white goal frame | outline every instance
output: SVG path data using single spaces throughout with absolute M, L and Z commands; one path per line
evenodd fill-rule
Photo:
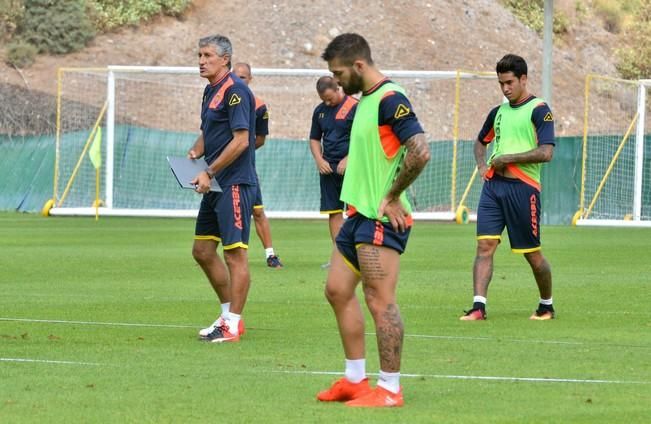
M 96 207 L 67 207 L 56 204 L 56 181 L 55 185 L 55 198 L 50 200 L 43 210 L 43 215 L 72 216 L 120 216 L 143 217 L 196 217 L 199 201 L 196 209 L 130 209 L 114 207 L 114 167 L 116 99 L 116 74 L 133 73 L 156 73 L 197 75 L 197 67 L 137 66 L 119 66 L 111 65 L 106 68 L 107 76 L 106 102 L 107 106 L 105 119 L 106 125 L 105 141 L 106 145 L 106 161 L 102 169 L 105 186 L 103 203 Z M 458 218 L 465 196 L 460 201 L 456 200 L 454 191 L 458 183 L 461 188 L 467 183 L 466 195 L 475 178 L 469 181 L 456 181 L 456 156 L 458 128 L 458 99 L 456 99 L 455 112 L 454 156 L 452 160 L 452 192 L 451 210 L 440 212 L 414 212 L 413 217 L 418 220 L 434 220 L 453 221 Z M 459 80 L 464 79 L 496 79 L 494 73 L 487 73 L 467 71 L 426 71 L 388 70 L 382 72 L 388 77 L 418 78 L 426 80 L 457 80 L 457 96 Z M 331 74 L 328 70 L 318 69 L 252 68 L 252 74 L 256 76 L 309 76 L 318 77 Z M 274 218 L 326 218 L 327 216 L 315 211 L 265 211 L 267 216 Z M 471 213 L 464 217 L 465 222 L 476 220 L 476 215 Z
M 635 152 L 633 192 L 633 205 L 632 214 L 623 219 L 598 219 L 592 218 L 588 215 L 589 209 L 585 209 L 583 190 L 585 183 L 585 152 L 586 136 L 584 128 L 584 160 L 582 172 L 582 184 L 580 206 L 572 222 L 578 226 L 626 227 L 647 227 L 651 228 L 651 220 L 645 220 L 642 215 L 643 195 L 644 163 L 645 135 L 646 123 L 647 91 L 651 86 L 651 79 L 642 79 L 637 82 L 637 120 L 635 124 Z M 588 105 L 587 103 L 589 76 L 586 80 L 586 121 L 585 125 L 587 125 L 587 111 Z

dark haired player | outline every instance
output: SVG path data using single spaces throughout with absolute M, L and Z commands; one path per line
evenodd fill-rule
M 406 247 L 412 224 L 411 209 L 405 191 L 421 172 L 430 158 L 430 152 L 422 129 L 402 88 L 389 80 L 374 66 L 369 45 L 359 34 L 348 33 L 337 36 L 329 44 L 321 57 L 326 60 L 335 80 L 349 96 L 362 91 L 351 130 L 348 161 L 340 199 L 348 205 L 348 217 L 336 238 L 337 249 L 333 252 L 325 292 L 336 318 L 345 356 L 345 375 L 328 389 L 317 394 L 319 401 L 345 401 L 349 407 L 399 407 L 404 403 L 400 381 L 400 370 L 404 329 L 396 298 L 400 257 Z M 366 374 L 364 316 L 355 290 L 361 280 L 365 301 L 374 322 L 380 362 L 380 369 L 377 387 L 370 388 Z
M 477 248 L 473 271 L 474 300 L 473 307 L 459 318 L 466 321 L 482 320 L 486 319 L 487 290 L 493 274 L 493 256 L 500 242 L 503 229 L 507 228 L 512 251 L 516 253 L 522 253 L 531 267 L 540 295 L 539 306 L 529 318 L 533 320 L 550 320 L 555 314 L 552 302 L 552 277 L 550 265 L 541 252 L 540 233 L 540 187 L 541 164 L 552 160 L 554 145 L 554 118 L 549 106 L 541 99 L 530 94 L 527 88 L 527 64 L 522 57 L 508 53 L 497 64 L 496 69 L 501 91 L 509 101 L 491 110 L 480 132 L 474 148 L 474 152 L 479 172 L 485 181 L 481 193 L 477 215 Z M 486 152 L 488 143 L 494 144 L 490 158 L 486 162 Z

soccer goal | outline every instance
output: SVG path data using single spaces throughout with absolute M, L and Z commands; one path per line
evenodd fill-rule
M 650 143 L 646 142 L 647 120 L 649 105 L 647 98 L 651 80 L 631 81 L 596 75 L 587 75 L 585 83 L 585 101 L 581 183 L 579 210 L 574 215 L 573 223 L 577 225 L 608 226 L 640 226 L 651 227 L 651 166 L 649 150 Z
M 43 208 L 44 215 L 95 215 L 194 217 L 201 197 L 190 190 L 181 190 L 169 170 L 166 157 L 184 155 L 199 134 L 201 97 L 207 81 L 199 77 L 197 67 L 164 67 L 110 66 L 106 68 L 63 68 L 58 71 L 57 127 L 53 196 Z M 492 107 L 502 101 L 493 73 L 462 71 L 385 71 L 386 75 L 406 89 L 414 110 L 425 129 L 432 155 L 432 161 L 408 192 L 417 219 L 460 220 L 474 219 L 481 184 L 476 179 L 473 144 L 484 117 Z M 317 78 L 330 73 L 326 70 L 253 68 L 251 87 L 256 96 L 264 100 L 270 111 L 270 133 L 264 146 L 256 152 L 256 168 L 260 178 L 265 208 L 269 217 L 323 218 L 319 211 L 319 176 L 310 153 L 308 140 L 313 108 L 320 103 L 315 87 Z M 98 169 L 91 163 L 88 152 L 99 147 L 101 158 Z

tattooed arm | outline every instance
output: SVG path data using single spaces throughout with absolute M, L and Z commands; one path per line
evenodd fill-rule
M 417 133 L 409 138 L 404 144 L 407 150 L 401 169 L 388 193 L 381 203 L 378 212 L 378 217 L 387 216 L 396 231 L 404 232 L 407 227 L 406 220 L 407 212 L 402 205 L 399 199 L 400 194 L 414 181 L 424 168 L 431 156 L 425 137 L 424 133 Z
M 554 145 L 550 144 L 543 144 L 532 150 L 525 152 L 514 154 L 504 154 L 493 159 L 492 166 L 499 170 L 504 168 L 508 163 L 539 163 L 548 162 L 552 159 L 553 153 Z

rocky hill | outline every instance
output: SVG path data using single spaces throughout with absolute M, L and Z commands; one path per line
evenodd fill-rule
M 542 40 L 536 33 L 523 25 L 495 0 L 418 0 L 409 2 L 334 0 L 314 0 L 308 3 L 285 0 L 236 2 L 198 0 L 181 19 L 162 17 L 139 27 L 122 29 L 117 32 L 99 36 L 83 51 L 64 56 L 41 56 L 31 68 L 18 70 L 3 63 L 0 67 L 0 94 L 3 111 L 32 110 L 43 100 L 42 92 L 56 94 L 56 69 L 61 66 L 148 65 L 190 66 L 196 65 L 197 38 L 214 33 L 228 35 L 234 45 L 234 59 L 248 61 L 254 67 L 284 67 L 324 69 L 325 65 L 319 56 L 331 37 L 343 32 L 357 32 L 369 39 L 375 61 L 382 69 L 419 70 L 458 70 L 493 71 L 496 61 L 508 51 L 525 56 L 530 66 L 531 90 L 538 95 L 541 91 Z M 579 135 L 582 131 L 584 77 L 588 73 L 616 75 L 611 54 L 616 40 L 595 20 L 587 20 L 582 24 L 572 26 L 567 34 L 555 43 L 553 80 L 554 88 L 553 106 L 559 135 Z M 48 110 L 53 104 L 41 102 L 37 108 L 40 118 L 50 122 L 55 110 Z M 556 7 L 564 8 L 571 12 L 574 2 L 557 0 Z M 13 103 L 32 106 L 11 107 Z M 487 111 L 476 111 L 480 117 Z M 472 124 L 478 128 L 482 122 Z

